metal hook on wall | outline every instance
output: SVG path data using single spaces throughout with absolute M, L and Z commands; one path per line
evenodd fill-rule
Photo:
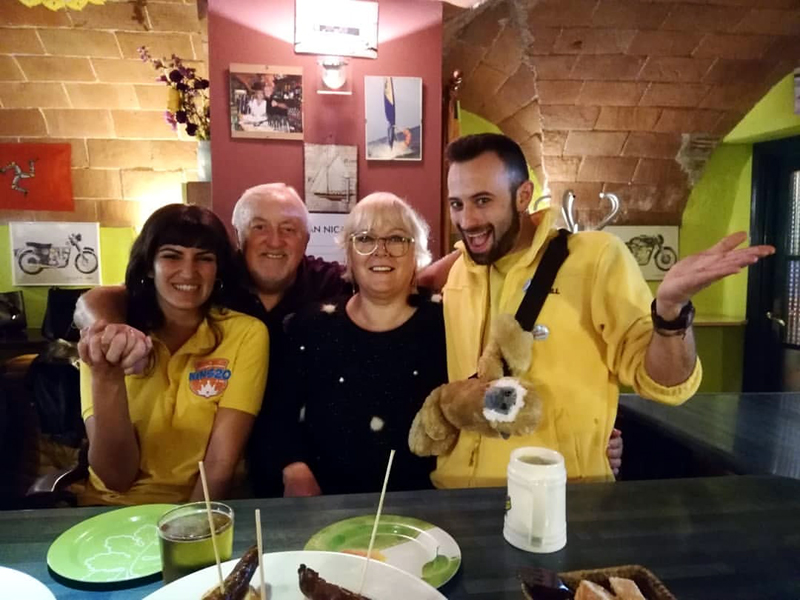
M 620 205 L 618 197 L 612 193 L 601 193 L 599 195 L 600 199 L 608 199 L 611 205 L 611 210 L 601 221 L 595 228 L 597 231 L 601 230 L 614 219 L 619 211 Z
M 574 205 L 576 197 L 572 190 L 567 190 L 564 194 L 562 201 L 562 216 L 566 225 L 566 229 L 572 233 L 579 232 L 579 226 L 575 219 L 574 210 Z M 605 199 L 609 201 L 611 208 L 609 212 L 593 230 L 600 231 L 611 222 L 619 212 L 620 204 L 618 197 L 612 193 L 604 193 L 600 192 L 599 196 L 601 200 Z
M 562 198 L 562 204 L 561 208 L 562 212 L 562 216 L 566 225 L 566 228 L 569 232 L 574 233 L 578 232 L 578 226 L 574 218 L 574 204 L 576 196 L 572 190 L 566 190 Z

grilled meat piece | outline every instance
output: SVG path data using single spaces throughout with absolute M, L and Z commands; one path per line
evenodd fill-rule
M 308 600 L 370 600 L 369 598 L 349 591 L 333 584 L 328 583 L 313 570 L 302 563 L 298 569 L 300 590 Z
M 237 564 L 234 569 L 224 580 L 224 594 L 220 592 L 218 585 L 211 589 L 203 596 L 202 600 L 247 600 L 250 587 L 250 581 L 258 565 L 258 547 L 254 545 L 247 550 Z

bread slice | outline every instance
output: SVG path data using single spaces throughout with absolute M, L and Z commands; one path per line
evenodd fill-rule
M 606 590 L 601 586 L 587 580 L 582 580 L 575 593 L 574 600 L 615 600 L 615 596 Z
M 610 577 L 609 582 L 614 592 L 620 600 L 646 600 L 635 582 L 629 579 L 624 578 Z

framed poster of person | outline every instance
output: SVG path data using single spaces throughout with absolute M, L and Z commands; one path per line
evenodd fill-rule
M 422 78 L 414 77 L 365 76 L 366 160 L 407 160 L 418 161 L 422 159 Z
M 232 63 L 229 70 L 230 96 L 231 136 L 235 138 L 265 138 L 303 140 L 303 76 L 302 67 L 278 66 Z

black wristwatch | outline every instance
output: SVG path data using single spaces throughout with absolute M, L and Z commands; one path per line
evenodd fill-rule
M 667 320 L 658 315 L 656 308 L 656 300 L 654 299 L 651 305 L 651 317 L 656 331 L 668 335 L 676 335 L 687 330 L 692 325 L 695 314 L 695 310 L 691 301 L 683 306 L 678 316 L 673 320 Z

